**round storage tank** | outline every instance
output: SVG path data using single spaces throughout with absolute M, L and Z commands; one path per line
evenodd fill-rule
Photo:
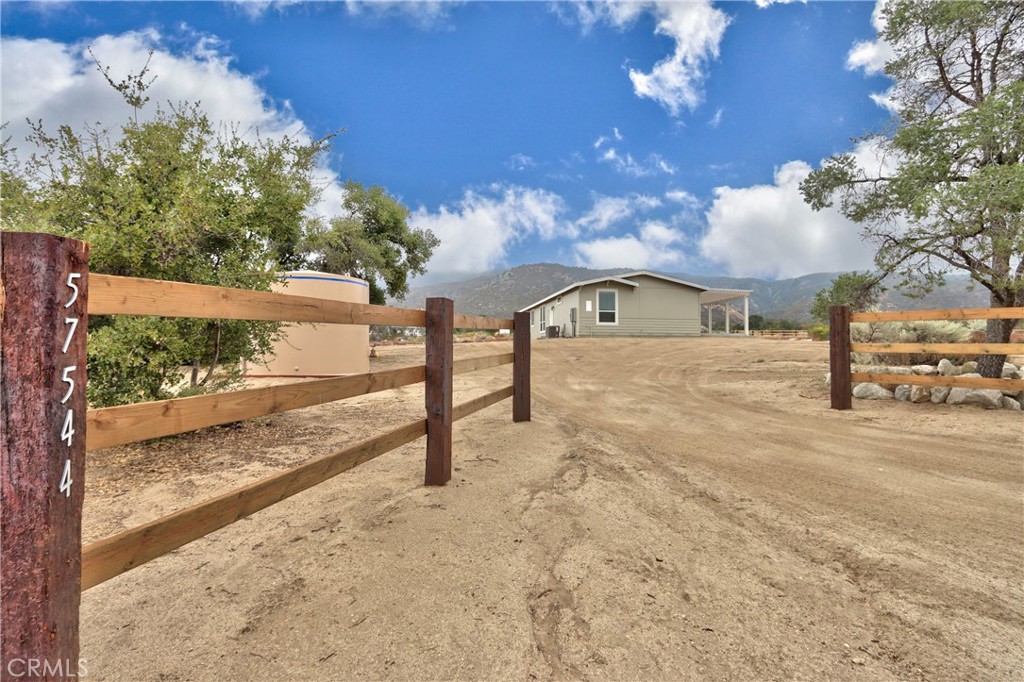
M 317 323 L 286 323 L 282 330 L 285 335 L 275 346 L 275 356 L 266 359 L 264 364 L 254 363 L 247 368 L 248 376 L 294 376 L 298 377 L 331 376 L 369 372 L 369 327 L 364 325 Z M 353 277 L 313 271 L 292 271 L 280 276 L 281 282 L 272 286 L 272 291 L 292 295 L 363 304 L 369 303 L 369 286 L 365 280 Z

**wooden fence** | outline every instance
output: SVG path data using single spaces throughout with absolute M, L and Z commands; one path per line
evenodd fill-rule
M 809 339 L 809 331 L 801 329 L 799 330 L 751 330 L 751 336 L 772 338 L 795 339 Z
M 1024 380 L 976 377 L 909 375 L 882 373 L 852 373 L 850 354 L 858 352 L 900 354 L 941 353 L 968 355 L 989 355 L 1024 354 L 1024 343 L 851 343 L 850 327 L 851 322 L 877 322 L 946 320 L 1024 319 L 1024 308 L 943 309 L 933 310 L 851 313 L 848 306 L 832 306 L 830 310 L 830 352 L 831 408 L 841 410 L 852 409 L 852 381 L 865 382 L 946 387 L 983 388 L 1017 391 L 1024 390 Z
M 429 298 L 423 311 L 208 286 L 89 274 L 86 243 L 43 234 L 0 233 L 0 489 L 0 661 L 21 661 L 19 671 L 35 666 L 42 679 L 73 678 L 77 672 L 79 605 L 81 592 L 396 448 L 426 435 L 425 485 L 444 485 L 451 477 L 452 423 L 511 396 L 513 422 L 530 421 L 530 339 L 528 314 L 517 314 L 513 320 L 455 314 L 451 299 Z M 86 334 L 89 315 L 153 315 L 157 316 L 426 327 L 426 364 L 385 371 L 224 393 L 89 410 L 86 404 Z M 85 452 L 311 406 L 418 383 L 425 383 L 425 418 L 169 515 L 82 547 L 81 527 Z M 454 361 L 453 332 L 455 328 L 527 330 L 513 336 L 513 352 Z M 472 400 L 453 406 L 453 376 L 512 363 L 512 384 Z M 5 666 L 0 679 L 11 677 Z

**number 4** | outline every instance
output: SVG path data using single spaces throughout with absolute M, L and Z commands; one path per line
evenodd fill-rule
M 63 492 L 66 497 L 70 497 L 72 483 L 71 472 L 71 460 L 67 459 L 65 463 L 59 486 L 59 492 Z
M 68 409 L 61 431 L 61 440 L 66 442 L 70 448 L 72 445 L 73 436 L 75 432 L 73 425 L 73 410 Z

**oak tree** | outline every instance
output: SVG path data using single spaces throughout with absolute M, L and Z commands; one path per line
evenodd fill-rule
M 873 148 L 878 163 L 864 164 L 852 153 L 832 156 L 800 186 L 806 201 L 817 210 L 837 203 L 839 211 L 862 226 L 862 236 L 877 246 L 875 264 L 883 274 L 895 273 L 903 288 L 924 290 L 941 284 L 946 271 L 965 270 L 977 284 L 989 290 L 991 307 L 1024 307 L 1024 15 L 1024 1 L 965 2 L 920 0 L 894 0 L 884 8 L 885 28 L 879 33 L 895 53 L 884 71 L 895 83 L 889 94 L 898 114 L 888 129 L 860 141 Z M 1007 343 L 1016 320 L 990 320 L 987 329 L 987 341 Z M 977 368 L 983 376 L 999 377 L 1005 356 L 983 356 Z

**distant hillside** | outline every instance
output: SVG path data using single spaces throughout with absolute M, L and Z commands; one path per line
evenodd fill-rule
M 454 300 L 457 312 L 494 316 L 509 317 L 515 311 L 576 282 L 629 272 L 626 268 L 602 270 L 543 263 L 518 266 L 496 274 L 489 274 L 462 281 L 413 288 L 401 304 L 410 307 L 422 307 L 427 297 L 446 297 Z M 816 292 L 829 286 L 838 273 L 817 273 L 797 278 L 772 281 L 759 279 L 693 275 L 682 273 L 664 273 L 677 278 L 714 288 L 751 289 L 751 313 L 777 319 L 782 318 L 804 322 L 810 321 L 809 310 Z M 969 279 L 965 277 L 949 277 L 945 287 L 919 299 L 913 299 L 891 292 L 885 294 L 881 303 L 883 309 L 911 309 L 964 307 L 988 307 L 987 291 L 979 287 L 968 292 Z

